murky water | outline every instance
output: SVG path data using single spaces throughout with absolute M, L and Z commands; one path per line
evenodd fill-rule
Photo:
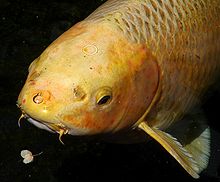
M 0 181 L 49 181 L 53 182 L 58 181 L 87 181 L 91 180 L 116 181 L 157 181 L 161 180 L 184 181 L 194 181 L 177 163 L 174 159 L 167 154 L 156 142 L 152 141 L 146 143 L 129 145 L 111 144 L 92 140 L 91 142 L 80 137 L 66 136 L 64 138 L 65 146 L 58 141 L 58 136 L 36 128 L 24 120 L 21 121 L 21 128 L 18 127 L 17 123 L 20 113 L 15 104 L 19 93 L 26 78 L 28 66 L 55 38 L 74 24 L 84 18 L 103 2 L 100 0 L 83 0 L 79 1 L 75 0 L 64 0 L 62 3 L 57 0 L 37 1 L 32 0 L 28 1 L 22 0 L 0 0 L 0 84 L 0 174 Z M 219 120 L 219 109 L 220 97 L 219 92 L 215 91 L 203 107 L 206 113 L 210 126 L 220 133 Z M 212 168 L 202 174 L 201 178 L 197 181 L 218 181 L 220 164 L 215 157 L 215 170 Z M 34 157 L 34 162 L 27 164 L 23 164 L 20 152 L 24 149 L 28 149 L 34 154 L 43 152 L 41 155 Z M 220 156 L 220 147 L 218 144 L 215 148 L 214 157 Z

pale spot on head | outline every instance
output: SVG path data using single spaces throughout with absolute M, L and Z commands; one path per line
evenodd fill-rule
M 93 55 L 97 53 L 98 53 L 98 48 L 94 45 L 91 44 L 84 46 L 82 50 L 84 54 L 89 55 Z
M 48 111 L 47 107 L 45 106 L 44 105 L 43 112 L 45 113 L 49 112 Z

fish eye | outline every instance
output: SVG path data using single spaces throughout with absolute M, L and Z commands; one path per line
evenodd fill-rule
M 98 92 L 96 97 L 96 101 L 97 105 L 102 106 L 107 104 L 110 103 L 111 99 L 112 101 L 112 93 L 110 88 L 108 87 L 103 87 L 105 88 L 101 88 Z
M 111 96 L 109 95 L 105 95 L 107 96 L 103 96 L 97 103 L 98 105 L 102 105 L 107 103 L 111 98 Z

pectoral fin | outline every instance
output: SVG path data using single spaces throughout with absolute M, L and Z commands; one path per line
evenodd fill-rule
M 200 172 L 200 168 L 199 164 L 195 161 L 193 155 L 188 152 L 188 150 L 183 147 L 181 143 L 178 142 L 176 138 L 173 137 L 169 134 L 156 128 L 152 128 L 148 126 L 146 122 L 141 122 L 138 127 L 145 131 L 145 132 L 153 138 L 158 142 L 175 158 L 190 175 L 195 178 L 199 178 L 199 177 L 198 173 Z

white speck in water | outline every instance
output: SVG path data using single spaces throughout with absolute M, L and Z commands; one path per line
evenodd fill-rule
M 32 152 L 31 152 L 28 150 L 22 150 L 20 154 L 23 159 L 23 163 L 26 164 L 27 164 L 33 161 L 34 157 L 35 156 L 40 155 L 44 152 L 42 152 L 38 154 L 33 155 Z
M 33 160 L 33 156 L 31 152 L 27 150 L 22 150 L 21 153 L 21 157 L 25 158 L 23 159 L 23 163 L 27 164 L 28 163 L 32 162 Z

